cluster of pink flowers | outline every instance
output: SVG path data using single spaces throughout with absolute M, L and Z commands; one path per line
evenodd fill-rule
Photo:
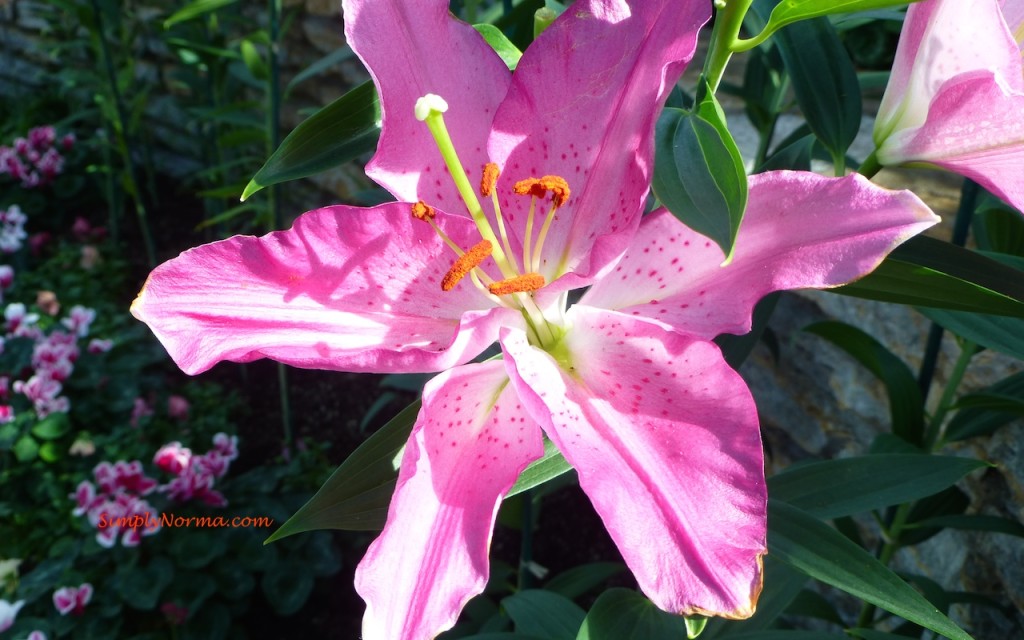
M 223 433 L 217 433 L 213 440 L 214 447 L 202 455 L 194 455 L 191 450 L 177 441 L 169 443 L 160 448 L 155 455 L 153 462 L 160 469 L 176 477 L 167 484 L 162 486 L 159 490 L 166 493 L 170 499 L 180 503 L 196 499 L 209 505 L 219 507 L 226 506 L 227 501 L 220 492 L 213 489 L 216 479 L 223 477 L 227 472 L 231 462 L 238 457 L 237 436 L 229 436 Z
M 26 138 L 18 137 L 11 146 L 0 146 L 0 174 L 8 174 L 26 188 L 33 188 L 46 185 L 53 181 L 64 170 L 64 159 L 57 147 L 57 135 L 54 126 L 42 126 L 30 130 Z M 67 134 L 60 139 L 60 146 L 64 152 L 69 151 L 75 144 L 74 134 Z
M 139 545 L 142 535 L 151 535 L 159 531 L 159 514 L 142 496 L 148 495 L 158 488 L 158 481 L 145 475 L 140 461 L 136 460 L 129 462 L 121 460 L 112 464 L 106 461 L 100 463 L 93 469 L 94 483 L 84 479 L 71 496 L 78 503 L 72 513 L 77 516 L 86 515 L 91 525 L 97 529 L 96 539 L 100 545 L 111 549 L 120 537 L 123 546 L 132 547 Z M 141 526 L 124 526 L 136 522 Z
M 77 616 L 82 615 L 85 607 L 90 601 L 93 594 L 93 586 L 89 583 L 84 583 L 77 587 L 72 587 L 68 586 L 60 588 L 53 593 L 53 602 L 55 607 L 62 616 L 68 615 L 69 613 Z
M 0 209 L 0 251 L 7 253 L 14 253 L 22 247 L 22 242 L 28 237 L 24 227 L 27 218 L 18 205 L 12 204 L 6 210 Z
M 32 357 L 33 375 L 26 380 L 13 381 L 13 391 L 25 395 L 32 403 L 38 417 L 43 418 L 53 413 L 68 412 L 70 405 L 68 398 L 61 395 L 64 383 L 72 373 L 74 365 L 80 354 L 77 339 L 87 337 L 90 326 L 95 317 L 95 311 L 79 305 L 74 306 L 67 317 L 61 320 L 62 328 L 45 335 L 37 325 L 39 314 L 29 313 L 23 303 L 12 303 L 5 308 L 4 315 L 7 325 L 7 338 L 26 337 L 36 340 Z M 0 376 L 0 401 L 6 402 L 9 379 Z M 0 421 L 10 412 L 10 407 L 4 404 L 0 409 Z M 89 351 L 97 350 L 96 345 L 90 342 Z

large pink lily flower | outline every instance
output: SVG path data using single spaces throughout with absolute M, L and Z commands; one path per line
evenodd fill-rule
M 1024 210 L 1024 79 L 1021 48 L 1024 41 L 1024 0 L 926 0 L 909 6 L 890 80 L 881 104 L 873 133 L 881 165 L 920 163 L 937 166 L 971 178 L 1018 209 Z
M 748 213 L 728 268 L 718 247 L 662 210 L 641 219 L 650 183 L 653 129 L 661 104 L 694 51 L 697 31 L 709 17 L 711 4 L 702 0 L 579 0 L 527 50 L 513 76 L 473 29 L 450 16 L 445 0 L 348 0 L 344 3 L 348 41 L 370 69 L 381 95 L 384 118 L 380 144 L 367 172 L 401 201 L 366 209 L 338 205 L 306 213 L 289 230 L 258 237 L 237 237 L 193 249 L 155 269 L 133 306 L 186 373 L 200 373 L 222 360 L 245 362 L 265 357 L 301 367 L 380 372 L 442 372 L 425 386 L 422 407 L 404 454 L 385 528 L 358 567 L 355 586 L 366 602 L 364 639 L 428 639 L 453 625 L 466 601 L 483 590 L 488 576 L 488 549 L 498 506 L 522 470 L 543 453 L 542 433 L 552 439 L 570 462 L 645 594 L 666 611 L 742 618 L 752 614 L 760 591 L 766 527 L 766 493 L 756 407 L 745 384 L 710 340 L 721 332 L 746 332 L 755 301 L 773 289 L 838 286 L 871 271 L 893 247 L 937 220 L 913 194 L 878 189 L 859 176 L 831 180 L 811 174 L 779 172 L 752 177 Z M 497 339 L 503 359 L 469 362 Z M 490 202 L 485 212 L 468 180 L 471 171 Z M 577 304 L 566 309 L 568 290 L 589 287 Z

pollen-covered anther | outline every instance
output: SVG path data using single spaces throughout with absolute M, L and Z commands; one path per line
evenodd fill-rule
M 421 200 L 413 204 L 411 208 L 412 216 L 418 220 L 425 221 L 433 219 L 436 215 L 436 210 L 432 207 Z
M 483 168 L 480 187 L 480 192 L 482 196 L 489 197 L 493 192 L 495 188 L 497 179 L 501 173 L 496 163 L 486 163 Z
M 570 196 L 570 190 L 567 181 L 559 176 L 548 175 L 540 178 L 531 178 L 515 183 L 513 189 L 516 194 L 523 195 L 530 195 L 539 198 L 544 198 L 549 191 L 552 195 L 552 202 L 556 208 L 563 206 Z
M 441 285 L 443 291 L 450 291 L 471 271 L 478 266 L 491 255 L 493 247 L 491 243 L 487 240 L 483 240 L 459 257 L 444 276 Z
M 511 278 L 493 283 L 488 286 L 488 290 L 495 295 L 504 295 L 516 293 L 529 292 L 537 290 L 543 287 L 546 282 L 544 276 L 538 273 L 531 272 Z

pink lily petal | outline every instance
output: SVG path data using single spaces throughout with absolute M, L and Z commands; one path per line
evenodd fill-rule
M 1005 22 L 1016 40 L 1019 46 L 1024 46 L 1024 1 L 1020 0 L 1001 0 L 1001 9 Z
M 927 162 L 971 178 L 1018 209 L 1024 210 L 1024 173 L 1020 170 L 1024 163 L 1024 93 L 1012 93 L 999 77 L 987 71 L 976 71 L 964 74 L 944 85 L 930 105 L 927 121 L 921 127 L 896 132 L 885 141 L 878 151 L 878 158 L 883 164 L 892 165 L 907 162 Z
M 462 213 L 464 208 L 427 127 L 413 117 L 416 99 L 430 92 L 448 99 L 450 107 L 445 121 L 468 173 L 478 176 L 481 168 L 487 161 L 484 152 L 486 136 L 498 104 L 505 95 L 511 76 L 505 65 L 475 29 L 451 16 L 447 0 L 343 0 L 346 40 L 369 70 L 377 87 L 383 114 L 383 125 L 376 155 L 366 167 L 366 173 L 400 200 L 413 201 L 421 199 L 454 213 Z
M 762 584 L 761 559 L 766 551 L 766 491 L 756 407 L 742 378 L 725 364 L 716 345 L 674 333 L 653 323 L 614 312 L 577 305 L 568 312 L 575 328 L 565 336 L 565 356 L 558 361 L 528 344 L 521 330 L 502 330 L 502 341 L 513 382 L 525 406 L 579 473 L 580 485 L 592 501 L 644 593 L 659 607 L 669 612 L 743 618 L 752 615 Z
M 577 276 L 562 283 L 561 288 L 579 287 L 622 253 L 637 224 L 648 191 L 653 162 L 653 128 L 666 96 L 695 52 L 697 30 L 710 18 L 710 3 L 673 0 L 648 0 L 637 2 L 587 0 L 575 3 L 527 49 L 517 68 L 509 92 L 497 114 L 488 148 L 493 161 L 502 167 L 501 206 L 518 239 L 523 239 L 530 198 L 510 194 L 515 181 L 545 175 L 559 175 L 568 181 L 572 195 L 551 226 L 540 271 L 550 281 L 572 270 Z M 538 213 L 541 220 L 549 205 L 545 202 Z
M 751 176 L 747 213 L 738 233 L 733 263 L 721 267 L 724 256 L 718 246 L 685 226 L 664 209 L 646 217 L 626 254 L 609 275 L 595 284 L 583 297 L 580 303 L 652 318 L 691 335 L 709 339 L 721 333 L 744 333 L 750 330 L 752 307 L 765 295 L 773 291 L 800 288 L 825 288 L 843 285 L 872 271 L 892 249 L 940 220 L 910 191 L 890 191 L 875 186 L 858 174 L 834 179 L 803 172 L 771 172 Z
M 369 549 L 356 571 L 356 589 L 367 603 L 362 636 L 365 640 L 414 640 L 432 638 L 453 625 L 466 601 L 483 590 L 488 576 L 488 550 L 499 503 L 524 467 L 544 453 L 540 432 L 524 412 L 501 361 L 460 366 L 434 378 L 425 387 L 422 408 L 405 451 L 385 530 Z
M 450 292 L 442 292 L 439 282 L 455 257 L 428 225 L 412 218 L 408 204 L 393 203 L 369 209 L 338 206 L 311 211 L 297 219 L 292 229 L 260 237 L 238 236 L 190 250 L 154 270 L 132 307 L 132 315 L 148 324 L 181 369 L 192 375 L 207 370 L 220 360 L 246 362 L 265 357 L 298 367 L 382 372 L 437 371 L 470 360 L 495 339 L 499 325 L 522 322 L 519 312 L 499 307 L 466 279 Z M 470 219 L 439 213 L 434 221 L 462 246 L 472 246 L 480 238 Z
M 961 0 L 930 0 L 913 4 L 908 9 L 889 84 L 879 109 L 874 138 L 878 144 L 896 130 L 921 126 L 928 116 L 929 104 L 947 81 L 963 73 L 976 70 L 988 70 L 1002 77 L 1012 91 L 1024 91 L 1019 46 L 1004 21 L 998 5 L 994 1 L 968 2 Z

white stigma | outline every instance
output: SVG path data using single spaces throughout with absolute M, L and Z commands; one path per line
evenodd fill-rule
M 415 105 L 415 116 L 420 122 L 424 121 L 434 112 L 445 113 L 448 109 L 448 103 L 442 98 L 435 94 L 427 94 L 418 99 Z

